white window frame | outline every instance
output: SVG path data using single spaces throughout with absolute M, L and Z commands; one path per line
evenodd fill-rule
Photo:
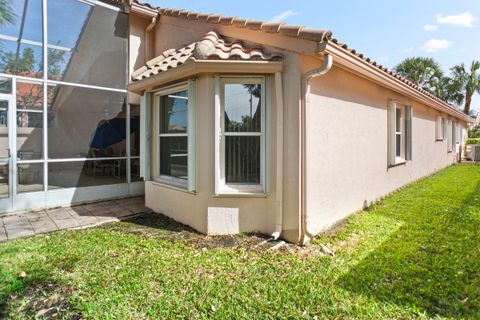
M 407 163 L 407 161 L 412 161 L 413 157 L 413 114 L 413 107 L 410 105 L 400 104 L 393 100 L 389 100 L 387 110 L 387 134 L 388 138 L 387 149 L 388 153 L 387 158 L 387 166 L 395 166 Z M 401 114 L 400 121 L 400 127 L 397 131 L 397 110 L 400 110 Z M 400 156 L 397 156 L 397 136 L 400 136 Z
M 190 80 L 187 82 L 179 83 L 162 89 L 155 92 L 154 95 L 156 110 L 156 131 L 157 139 L 156 143 L 157 147 L 157 159 L 156 164 L 157 174 L 154 178 L 154 181 L 165 185 L 187 190 L 191 192 L 196 192 L 196 129 L 195 125 L 196 113 L 196 84 L 195 80 Z M 187 91 L 187 96 L 186 100 L 188 100 L 187 107 L 187 133 L 160 133 L 160 121 L 161 99 L 162 97 L 180 91 Z M 161 137 L 187 137 L 187 179 L 184 179 L 160 174 L 161 170 Z
M 221 76 L 217 75 L 215 78 L 215 168 L 215 195 L 262 195 L 266 194 L 266 121 L 267 115 L 266 108 L 266 76 Z M 239 133 L 226 133 L 224 130 L 224 88 L 225 84 L 261 84 L 261 132 Z M 234 184 L 226 183 L 225 174 L 225 136 L 260 136 L 260 184 Z

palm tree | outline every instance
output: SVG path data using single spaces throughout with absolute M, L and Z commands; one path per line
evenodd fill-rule
M 14 23 L 15 15 L 11 6 L 8 0 L 0 0 L 0 26 L 10 23 Z
M 405 59 L 394 67 L 395 72 L 411 81 L 418 86 L 434 94 L 436 89 L 435 89 L 442 81 L 443 76 L 443 72 L 438 62 L 431 58 L 421 57 L 413 57 Z
M 464 108 L 463 112 L 468 115 L 470 113 L 470 109 L 472 97 L 475 92 L 480 93 L 480 62 L 475 60 L 472 62 L 469 70 L 466 69 L 464 62 L 451 68 L 452 78 L 455 84 L 458 88 L 461 93 L 462 98 L 460 103 L 464 101 Z

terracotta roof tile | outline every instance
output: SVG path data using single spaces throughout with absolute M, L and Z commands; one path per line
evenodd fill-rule
M 384 72 L 392 76 L 414 89 L 434 100 L 446 107 L 454 111 L 461 112 L 458 109 L 439 98 L 433 94 L 425 90 L 419 86 L 415 84 L 409 80 L 391 70 L 376 62 L 370 58 L 366 57 L 354 49 L 348 47 L 348 45 L 340 42 L 338 39 L 332 38 L 330 41 L 335 44 L 346 50 L 352 54 Z
M 229 60 L 260 61 L 278 61 L 282 60 L 282 56 L 277 53 L 268 53 L 259 47 L 247 48 L 241 41 L 235 41 L 231 43 L 227 42 L 214 31 L 209 31 L 202 40 L 191 44 L 179 49 L 170 49 L 165 51 L 159 56 L 147 61 L 146 65 L 133 72 L 132 77 L 132 81 L 137 81 L 142 80 L 165 71 L 193 61 L 206 60 Z
M 229 25 L 241 28 L 249 28 L 255 30 L 271 33 L 278 33 L 285 36 L 298 38 L 318 42 L 329 41 L 348 51 L 353 55 L 363 60 L 382 71 L 392 76 L 425 95 L 433 99 L 451 109 L 458 110 L 439 98 L 376 62 L 353 49 L 348 47 L 348 45 L 340 42 L 336 39 L 332 37 L 331 31 L 324 29 L 311 29 L 301 26 L 297 26 L 276 22 L 259 21 L 235 17 L 226 17 L 221 15 L 205 14 L 196 12 L 184 11 L 180 14 L 180 10 L 161 8 L 155 8 L 146 3 L 142 3 L 137 0 L 130 0 L 140 5 L 144 5 L 152 9 L 158 10 L 161 15 L 183 18 L 184 19 L 194 20 L 216 24 Z M 219 59 L 225 56 L 223 53 L 217 53 L 216 55 Z M 243 54 L 239 54 L 238 57 L 241 58 Z M 232 58 L 231 52 L 228 59 Z

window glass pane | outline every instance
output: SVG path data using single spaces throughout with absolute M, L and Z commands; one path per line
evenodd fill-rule
M 9 105 L 8 101 L 4 100 L 0 100 L 0 158 L 4 158 L 9 157 L 8 149 L 9 147 L 9 141 L 8 126 L 7 128 L 8 122 L 7 123 L 8 118 L 8 111 Z
M 130 148 L 131 156 L 139 156 L 140 154 L 140 106 L 136 105 L 131 105 L 130 108 L 130 133 L 131 131 L 130 140 Z
M 0 34 L 12 38 L 14 42 L 19 38 L 37 42 L 41 43 L 43 38 L 42 33 L 43 33 L 42 28 L 43 24 L 42 21 L 42 0 L 15 0 L 13 1 L 9 0 L 4 2 L 7 4 L 3 7 L 2 17 L 3 23 L 0 23 Z
M 16 42 L 0 40 L 0 72 L 28 77 L 41 78 L 43 75 L 43 54 L 42 47 L 21 43 L 18 47 Z
M 401 109 L 398 109 L 397 107 L 396 112 L 396 132 L 401 132 L 402 130 L 401 122 L 402 114 L 402 113 Z
M 142 181 L 143 179 L 144 178 L 140 177 L 140 159 L 138 158 L 136 159 L 131 159 L 131 181 L 134 182 L 138 181 Z
M 225 132 L 261 132 L 261 84 L 225 84 L 224 88 L 225 128 Z
M 43 190 L 43 163 L 35 163 L 33 164 L 19 164 L 17 172 L 18 172 L 18 191 L 19 193 L 39 191 Z
M 259 184 L 260 182 L 260 169 L 261 165 L 260 136 L 225 136 L 225 178 L 227 183 L 252 184 L 250 183 Z
M 9 94 L 13 93 L 12 92 L 12 80 L 8 78 L 2 77 L 0 77 L 0 93 Z
M 188 119 L 187 115 L 188 109 L 188 93 L 185 89 L 185 91 L 178 92 L 163 96 L 160 99 L 160 133 L 187 133 L 187 125 Z
M 115 92 L 62 85 L 49 87 L 48 135 L 49 153 L 49 158 L 110 157 L 126 156 L 126 94 Z
M 128 19 L 126 14 L 101 7 L 75 0 L 49 0 L 47 5 L 48 19 L 48 41 L 49 47 L 48 54 L 49 58 L 48 73 L 49 79 L 60 80 L 71 82 L 117 88 L 125 88 L 127 81 L 127 49 Z
M 188 139 L 185 135 L 185 137 L 160 137 L 160 174 L 179 178 L 187 180 L 188 172 L 187 166 L 188 160 Z
M 17 82 L 16 95 L 17 113 L 16 117 L 17 133 L 16 139 L 17 143 L 17 158 L 23 160 L 42 159 L 43 141 L 43 85 L 23 82 Z
M 396 155 L 397 157 L 401 157 L 401 141 L 402 135 L 400 134 L 396 134 Z
M 7 198 L 9 195 L 9 167 L 8 163 L 0 163 L 0 198 Z
M 126 160 L 93 160 L 73 162 L 49 163 L 48 176 L 49 190 L 62 188 L 77 187 L 83 187 L 126 183 Z

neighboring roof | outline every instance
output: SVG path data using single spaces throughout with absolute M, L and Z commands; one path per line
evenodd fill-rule
M 210 31 L 199 41 L 178 49 L 170 49 L 165 51 L 159 56 L 148 61 L 146 65 L 133 72 L 132 77 L 132 81 L 138 81 L 142 80 L 187 63 L 202 60 L 225 60 L 258 61 L 278 61 L 282 60 L 282 55 L 275 53 L 267 53 L 258 47 L 247 48 L 241 41 L 235 41 L 231 43 L 226 42 L 219 34 L 214 31 Z
M 474 120 L 463 113 L 456 108 L 434 95 L 418 86 L 412 82 L 380 64 L 349 47 L 345 44 L 332 37 L 332 32 L 325 29 L 312 29 L 301 26 L 290 25 L 280 22 L 261 21 L 236 17 L 213 14 L 208 14 L 178 9 L 171 9 L 155 7 L 147 3 L 143 3 L 136 0 L 125 0 L 130 2 L 131 4 L 152 10 L 156 10 L 161 15 L 214 24 L 244 28 L 270 33 L 277 33 L 281 35 L 291 37 L 318 42 L 328 43 L 333 44 L 355 56 L 357 58 L 365 62 L 400 81 L 406 85 L 414 89 L 452 111 L 465 120 L 471 122 Z

